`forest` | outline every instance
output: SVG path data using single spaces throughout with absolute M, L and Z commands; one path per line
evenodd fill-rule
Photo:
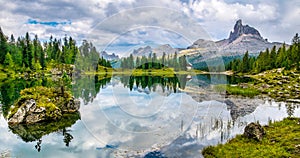
M 91 71 L 96 70 L 98 65 L 105 67 L 111 67 L 110 62 L 100 57 L 99 53 L 93 45 L 92 43 L 87 41 L 88 40 L 83 40 L 80 46 L 78 46 L 76 41 L 71 37 L 66 36 L 61 39 L 54 38 L 51 35 L 48 41 L 40 41 L 36 34 L 32 40 L 30 36 L 30 33 L 27 32 L 24 37 L 22 36 L 16 39 L 13 34 L 9 38 L 3 33 L 0 27 L 0 69 L 6 73 L 18 72 L 22 73 L 25 72 L 36 72 L 45 70 L 53 68 L 62 67 L 67 64 L 71 65 L 75 64 L 77 69 L 84 71 Z
M 233 61 L 229 62 L 226 66 L 226 70 L 231 70 L 235 72 L 246 73 L 258 73 L 276 68 L 280 68 L 284 67 L 286 70 L 290 70 L 291 68 L 295 68 L 300 71 L 300 64 L 299 66 L 300 58 L 300 39 L 298 33 L 296 33 L 292 40 L 292 44 L 289 46 L 284 43 L 281 47 L 277 49 L 275 46 L 270 50 L 268 48 L 264 51 L 260 52 L 258 56 L 256 57 L 251 57 L 247 51 L 244 56 L 241 58 L 234 59 Z
M 131 53 L 129 57 L 122 58 L 121 61 L 121 68 L 126 69 L 135 69 L 133 68 L 140 69 L 160 69 L 169 67 L 170 68 L 174 68 L 175 71 L 186 71 L 187 69 L 187 65 L 186 56 L 182 56 L 178 57 L 177 53 L 175 51 L 174 55 L 166 55 L 166 53 L 163 53 L 162 57 L 157 57 L 156 53 L 150 53 L 148 57 L 144 56 L 140 57 L 134 57 Z

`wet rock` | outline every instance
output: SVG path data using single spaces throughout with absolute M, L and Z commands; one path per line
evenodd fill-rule
M 48 120 L 57 120 L 61 118 L 62 114 L 67 113 L 71 113 L 76 112 L 78 111 L 80 106 L 80 102 L 74 98 L 72 98 L 66 104 L 61 106 L 61 109 L 56 106 L 54 106 L 50 108 L 48 108 L 37 106 L 36 101 L 33 99 L 26 100 L 18 104 L 22 104 L 20 106 L 15 113 L 11 115 L 9 113 L 8 123 L 11 124 L 23 124 L 23 123 L 27 124 L 31 124 Z
M 248 138 L 251 139 L 258 140 L 256 141 L 261 141 L 264 135 L 266 134 L 263 127 L 259 124 L 257 123 L 253 123 L 253 122 L 249 124 L 245 127 L 244 132 L 244 134 L 243 135 Z
M 70 113 L 78 111 L 80 107 L 80 101 L 75 99 L 73 96 L 72 98 L 65 106 L 61 107 L 61 110 L 65 113 Z

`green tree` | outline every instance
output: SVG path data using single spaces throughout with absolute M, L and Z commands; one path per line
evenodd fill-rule
M 3 63 L 5 59 L 5 56 L 8 51 L 7 44 L 7 38 L 2 31 L 1 26 L 0 29 L 0 64 L 4 64 Z
M 11 55 L 9 54 L 11 53 L 7 53 L 5 56 L 4 65 L 6 68 L 13 69 L 14 65 L 14 63 Z
M 250 68 L 250 64 L 249 55 L 248 51 L 247 51 L 244 56 L 242 60 L 242 71 L 243 73 L 248 72 L 249 72 Z

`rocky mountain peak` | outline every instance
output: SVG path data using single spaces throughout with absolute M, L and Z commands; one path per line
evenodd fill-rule
M 235 40 L 242 35 L 246 34 L 247 35 L 251 35 L 255 36 L 260 39 L 263 39 L 260 34 L 259 31 L 254 28 L 249 26 L 250 25 L 244 25 L 243 26 L 242 21 L 243 20 L 239 19 L 234 26 L 234 30 L 232 33 L 232 31 L 230 32 L 229 41 L 230 43 Z
M 107 60 L 115 60 L 119 59 L 119 56 L 114 53 L 110 54 L 109 55 L 106 51 L 102 51 L 100 54 L 100 57 L 102 57 Z

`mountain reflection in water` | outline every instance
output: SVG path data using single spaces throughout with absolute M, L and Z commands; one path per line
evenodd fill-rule
M 173 77 L 125 76 L 104 77 L 100 76 L 83 76 L 73 79 L 73 85 L 70 85 L 73 95 L 81 100 L 80 115 L 66 117 L 66 119 L 54 123 L 40 124 L 29 126 L 8 127 L 5 117 L 10 106 L 19 97 L 19 93 L 22 89 L 37 85 L 52 86 L 53 84 L 51 79 L 20 80 L 16 81 L 10 80 L 2 81 L 0 85 L 2 110 L 2 116 L 0 120 L 0 153 L 8 153 L 13 157 L 52 157 L 56 155 L 63 157 L 124 157 L 128 156 L 137 157 L 149 156 L 174 157 L 200 157 L 201 149 L 206 146 L 224 142 L 238 134 L 242 133 L 245 125 L 253 121 L 258 121 L 263 124 L 267 124 L 271 120 L 280 120 L 289 115 L 300 116 L 300 109 L 294 104 L 279 103 L 263 99 L 256 98 L 252 99 L 235 97 L 228 98 L 224 95 L 213 91 L 210 85 L 227 83 L 236 84 L 249 79 L 220 75 L 198 75 L 191 78 L 184 75 L 177 75 Z

